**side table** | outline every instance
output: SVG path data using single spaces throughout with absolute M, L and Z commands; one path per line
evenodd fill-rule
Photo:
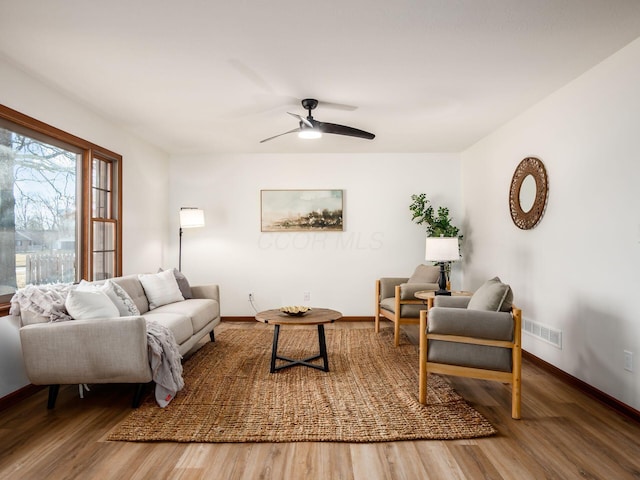
M 434 290 L 423 290 L 421 291 L 417 291 L 414 295 L 417 299 L 423 300 L 429 309 L 433 305 L 433 301 L 436 296 Z M 472 296 L 474 292 L 464 291 L 451 291 L 451 296 Z

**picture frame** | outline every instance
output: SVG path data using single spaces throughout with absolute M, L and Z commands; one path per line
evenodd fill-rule
M 344 199 L 343 190 L 331 189 L 290 189 L 284 190 L 266 189 L 261 191 L 261 232 L 268 232 L 333 231 L 343 231 L 344 221 L 343 215 Z

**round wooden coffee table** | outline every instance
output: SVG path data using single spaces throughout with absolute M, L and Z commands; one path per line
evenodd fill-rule
M 328 372 L 329 370 L 325 336 L 324 329 L 324 324 L 331 323 L 343 317 L 340 312 L 333 310 L 321 308 L 312 308 L 308 312 L 301 316 L 291 316 L 284 313 L 277 309 L 268 310 L 257 313 L 255 317 L 257 321 L 274 325 L 274 334 L 271 359 L 270 374 L 282 369 L 298 365 L 310 367 Z M 278 342 L 280 329 L 281 325 L 317 325 L 320 354 L 300 360 L 297 360 L 277 355 Z M 314 364 L 309 362 L 321 358 L 324 360 L 322 365 Z M 276 366 L 276 360 L 283 360 L 289 363 Z

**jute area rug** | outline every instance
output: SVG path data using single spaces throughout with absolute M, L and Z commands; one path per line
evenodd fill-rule
M 108 440 L 136 441 L 213 442 L 291 442 L 306 441 L 373 442 L 427 439 L 465 439 L 492 435 L 496 432 L 492 425 L 457 394 L 445 380 L 435 375 L 430 375 L 427 407 L 418 402 L 418 349 L 404 338 L 400 347 L 393 347 L 393 329 L 383 329 L 378 335 L 371 329 L 353 329 L 327 328 L 326 335 L 330 372 L 325 372 L 298 365 L 272 374 L 269 370 L 273 330 L 265 324 L 264 328 L 228 328 L 216 335 L 216 343 L 207 343 L 184 363 L 185 387 L 165 409 L 158 407 L 150 393 L 139 409 L 135 410 L 109 434 Z M 318 352 L 317 329 L 295 329 L 282 327 L 278 354 L 294 358 L 306 358 Z

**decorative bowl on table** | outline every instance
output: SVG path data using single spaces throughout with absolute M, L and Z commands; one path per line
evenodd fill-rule
M 290 316 L 302 316 L 312 309 L 311 308 L 304 306 L 286 306 L 280 308 L 280 311 Z

